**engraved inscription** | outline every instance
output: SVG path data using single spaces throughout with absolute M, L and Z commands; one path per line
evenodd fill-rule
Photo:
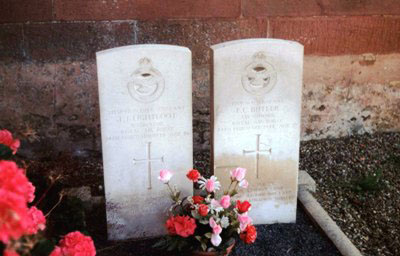
M 156 69 L 152 65 L 152 61 L 147 58 L 143 58 L 139 60 L 139 68 L 134 71 L 131 76 L 132 81 L 130 81 L 127 85 L 130 96 L 134 99 L 140 102 L 147 103 L 152 102 L 156 100 L 160 97 L 163 92 L 164 88 L 164 79 L 161 73 Z
M 147 187 L 149 190 L 152 189 L 151 173 L 152 163 L 153 162 L 160 162 L 164 163 L 164 156 L 163 156 L 159 158 L 151 158 L 151 142 L 147 142 L 147 149 L 146 147 L 147 154 L 146 159 L 133 159 L 133 161 L 134 165 L 138 163 L 146 163 L 147 167 L 148 175 L 148 187 Z
M 254 150 L 243 150 L 243 155 L 250 154 L 255 154 L 256 156 L 255 161 L 256 177 L 258 180 L 259 176 L 259 163 L 260 153 L 264 153 L 268 152 L 270 155 L 272 152 L 272 148 L 263 150 L 261 149 L 261 145 L 266 146 L 266 144 L 260 142 L 260 140 L 261 134 L 256 134 L 256 149 Z
M 277 81 L 277 72 L 273 65 L 267 61 L 267 58 L 265 52 L 258 52 L 253 55 L 253 59 L 251 63 L 247 65 L 242 75 L 242 84 L 245 91 L 251 94 L 256 96 L 260 96 L 264 95 L 272 90 L 275 85 Z

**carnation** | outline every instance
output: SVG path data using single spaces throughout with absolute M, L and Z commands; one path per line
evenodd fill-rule
M 192 199 L 194 203 L 194 204 L 198 204 L 202 202 L 204 199 L 204 197 L 196 195 L 192 197 Z
M 7 145 L 5 146 L 9 147 L 13 152 L 14 155 L 17 151 L 20 145 L 20 141 L 17 139 L 13 139 L 11 132 L 10 132 L 7 130 L 0 130 L 0 144 Z
M 83 235 L 83 234 L 78 231 L 76 231 L 68 234 L 61 240 L 59 245 L 59 249 L 55 249 L 59 251 L 57 252 L 53 251 L 52 256 L 61 255 L 70 256 L 95 256 L 96 254 L 94 243 L 91 237 Z M 62 254 L 56 254 L 60 252 Z
M 25 174 L 23 169 L 18 168 L 15 162 L 9 161 L 0 161 L 0 188 L 4 189 L 19 195 L 25 198 L 26 202 L 32 202 L 34 199 L 34 195 L 35 187 L 30 183 Z
M 3 256 L 19 256 L 19 254 L 13 250 L 6 250 L 5 249 L 4 254 Z
M 195 182 L 197 182 L 199 180 L 200 176 L 200 174 L 198 170 L 193 170 L 195 169 L 191 170 L 190 170 L 187 175 L 187 178 L 192 181 Z
M 35 234 L 40 230 L 44 230 L 46 225 L 46 221 L 45 217 L 41 211 L 35 207 L 31 207 L 28 212 L 28 217 L 29 223 L 27 229 L 27 233 L 30 234 Z
M 26 200 L 22 196 L 5 189 L 0 188 L 0 241 L 6 244 L 8 243 L 10 239 L 14 240 L 18 239 L 23 235 L 27 233 L 27 229 L 29 225 L 28 210 L 26 203 Z
M 183 237 L 187 237 L 194 234 L 196 227 L 195 219 L 191 218 L 188 216 L 173 216 L 168 220 L 166 225 L 169 233 L 172 234 L 176 234 Z
M 257 236 L 257 232 L 255 227 L 252 225 L 248 225 L 246 229 L 240 235 L 241 240 L 243 240 L 246 244 L 250 244 L 255 242 Z

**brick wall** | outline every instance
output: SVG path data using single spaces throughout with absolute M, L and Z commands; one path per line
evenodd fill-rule
M 396 0 L 136 0 L 0 0 L 0 117 L 0 126 L 16 131 L 21 136 L 28 136 L 24 146 L 26 155 L 52 152 L 65 151 L 80 155 L 100 150 L 100 136 L 95 51 L 131 44 L 159 43 L 182 45 L 190 48 L 193 53 L 194 142 L 196 151 L 209 149 L 209 46 L 224 41 L 245 38 L 280 38 L 300 41 L 305 47 L 305 54 L 302 126 L 302 139 L 311 139 L 344 136 L 356 133 L 400 130 L 400 2 Z M 31 136 L 33 130 L 38 138 Z

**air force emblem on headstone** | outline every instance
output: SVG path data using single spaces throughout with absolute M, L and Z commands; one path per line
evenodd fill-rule
M 272 64 L 267 61 L 267 55 L 263 52 L 258 52 L 253 55 L 253 59 L 251 63 L 247 65 L 242 75 L 242 84 L 245 91 L 253 95 L 257 96 L 261 96 L 267 93 L 272 90 L 275 85 L 277 81 L 277 72 Z
M 131 76 L 132 80 L 127 84 L 130 96 L 136 100 L 140 102 L 148 103 L 156 100 L 160 97 L 163 92 L 164 88 L 164 79 L 161 73 L 156 69 L 152 65 L 152 61 L 147 58 L 143 58 L 139 60 L 139 68 L 136 69 Z

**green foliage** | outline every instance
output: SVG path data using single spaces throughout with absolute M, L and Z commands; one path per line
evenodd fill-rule
M 37 243 L 31 252 L 31 255 L 34 256 L 39 256 L 48 255 L 53 251 L 56 244 L 56 243 L 53 238 L 52 240 L 42 238 L 38 243 Z
M 381 169 L 379 169 L 371 173 L 367 173 L 364 177 L 362 177 L 355 181 L 355 190 L 361 192 L 369 192 L 378 190 L 382 188 L 383 187 L 382 178 L 382 174 L 383 174 Z
M 13 157 L 13 153 L 11 149 L 7 146 L 3 144 L 0 144 L 0 160 L 9 160 Z
M 166 236 L 161 239 L 155 244 L 152 247 L 170 251 L 180 251 L 178 252 L 186 251 L 190 249 L 190 240 L 184 238 L 179 236 Z

